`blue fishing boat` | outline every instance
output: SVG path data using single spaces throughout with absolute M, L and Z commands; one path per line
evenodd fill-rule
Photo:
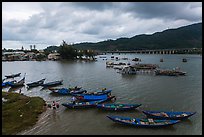
M 63 80 L 59 80 L 61 81 L 57 81 L 45 83 L 40 86 L 46 87 L 50 87 L 60 85 L 62 85 Z
M 133 110 L 142 105 L 143 104 L 99 104 L 98 103 L 97 108 L 105 110 L 118 111 L 122 111 Z
M 181 120 L 186 119 L 191 116 L 195 114 L 197 112 L 178 112 L 168 111 L 170 112 L 166 111 L 141 111 L 148 117 L 149 117 L 157 119 L 166 119 L 177 120 Z
M 39 86 L 43 84 L 45 80 L 45 79 L 45 78 L 38 81 L 30 83 L 25 84 L 30 88 L 33 87 L 35 87 Z
M 99 101 L 91 101 L 81 102 L 77 102 L 73 104 L 74 103 L 62 103 L 62 105 L 68 108 L 87 108 L 96 107 L 97 104 L 107 101 L 105 100 L 101 100 Z
M 80 88 L 82 87 L 76 89 L 75 87 L 74 91 L 72 88 L 47 88 L 52 91 L 51 93 L 63 95 L 72 95 L 79 94 L 87 92 L 86 90 L 82 89 Z
M 115 98 L 115 96 L 111 96 L 106 94 L 98 95 L 79 95 L 81 94 L 75 96 L 78 100 L 85 101 L 92 101 L 103 100 L 107 100 L 105 99 L 110 100 L 114 98 Z
M 144 118 L 140 119 L 142 118 L 135 118 L 120 116 L 108 116 L 110 115 L 106 116 L 113 121 L 117 123 L 123 124 L 126 125 L 131 125 L 137 127 L 147 127 L 151 128 L 156 127 L 163 127 L 173 125 L 181 121 L 179 120 L 160 120 L 156 119 Z
M 10 86 L 15 82 L 17 81 L 15 80 L 11 81 L 2 82 L 2 88 L 5 87 Z

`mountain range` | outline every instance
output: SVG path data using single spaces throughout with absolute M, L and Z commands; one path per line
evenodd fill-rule
M 113 51 L 118 50 L 122 51 L 125 50 L 132 51 L 130 50 L 150 49 L 170 49 L 191 48 L 202 48 L 202 22 L 198 23 L 173 29 L 168 29 L 161 32 L 157 32 L 153 34 L 149 34 L 149 35 L 145 34 L 137 35 L 130 38 L 119 38 L 115 40 L 107 40 L 94 43 L 89 42 L 85 42 L 72 45 L 77 49 L 88 49 L 104 51 Z

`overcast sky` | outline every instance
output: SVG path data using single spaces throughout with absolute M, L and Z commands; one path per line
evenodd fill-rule
M 96 42 L 111 39 L 116 39 L 122 37 L 132 37 L 141 34 L 150 34 L 170 28 L 177 28 L 195 23 L 202 22 L 202 2 L 127 2 L 67 2 L 63 3 L 53 2 L 2 2 L 2 47 L 7 48 L 20 49 L 23 45 L 25 49 L 29 49 L 30 46 L 35 44 L 37 49 L 43 49 L 51 45 L 60 45 L 64 39 L 67 43 Z

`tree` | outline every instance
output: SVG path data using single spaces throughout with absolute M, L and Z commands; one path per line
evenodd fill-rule
M 60 55 L 62 59 L 76 59 L 77 57 L 77 51 L 72 45 L 68 45 L 63 39 L 63 41 L 59 48 L 58 52 Z

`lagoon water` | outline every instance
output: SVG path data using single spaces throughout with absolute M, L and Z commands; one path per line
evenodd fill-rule
M 166 55 L 144 54 L 113 54 L 119 58 L 127 57 L 131 59 L 138 57 L 142 60 L 140 63 L 145 63 L 158 64 L 161 69 L 171 69 L 177 67 L 188 73 L 186 76 L 173 77 L 169 76 L 156 76 L 152 73 L 139 73 L 136 75 L 122 75 L 112 68 L 106 68 L 105 62 L 111 59 L 112 54 L 105 55 L 108 60 L 102 60 L 106 58 L 98 58 L 98 61 L 94 62 L 72 61 L 44 61 L 40 62 L 36 61 L 26 61 L 2 62 L 2 80 L 6 74 L 9 74 L 21 72 L 22 78 L 26 72 L 26 83 L 36 81 L 46 77 L 45 83 L 57 80 L 63 80 L 63 85 L 59 86 L 60 87 L 80 86 L 89 91 L 95 91 L 103 88 L 112 89 L 112 94 L 117 97 L 116 103 L 141 103 L 142 105 L 137 110 L 128 112 L 113 112 L 98 110 L 97 108 L 83 109 L 68 109 L 61 105 L 56 111 L 49 109 L 41 115 L 36 125 L 25 131 L 19 133 L 19 134 L 40 135 L 117 135 L 196 135 L 202 135 L 202 56 L 198 55 Z M 107 118 L 106 115 L 117 115 L 143 118 L 142 110 L 185 111 L 196 111 L 197 113 L 188 119 L 170 127 L 153 129 L 149 128 L 139 128 L 117 124 Z M 40 96 L 49 103 L 54 100 L 58 100 L 60 104 L 66 102 L 70 101 L 71 96 L 53 96 L 48 89 L 41 90 L 43 87 L 38 87 L 27 90 L 24 86 L 22 89 L 22 93 L 29 96 Z M 116 62 L 131 62 L 131 60 L 120 60 Z M 182 58 L 187 58 L 188 62 L 182 62 Z M 165 62 L 159 62 L 162 57 Z M 19 88 L 15 90 L 10 92 L 18 92 Z M 2 90 L 9 90 L 9 87 Z M 18 76 L 16 80 L 21 79 Z

